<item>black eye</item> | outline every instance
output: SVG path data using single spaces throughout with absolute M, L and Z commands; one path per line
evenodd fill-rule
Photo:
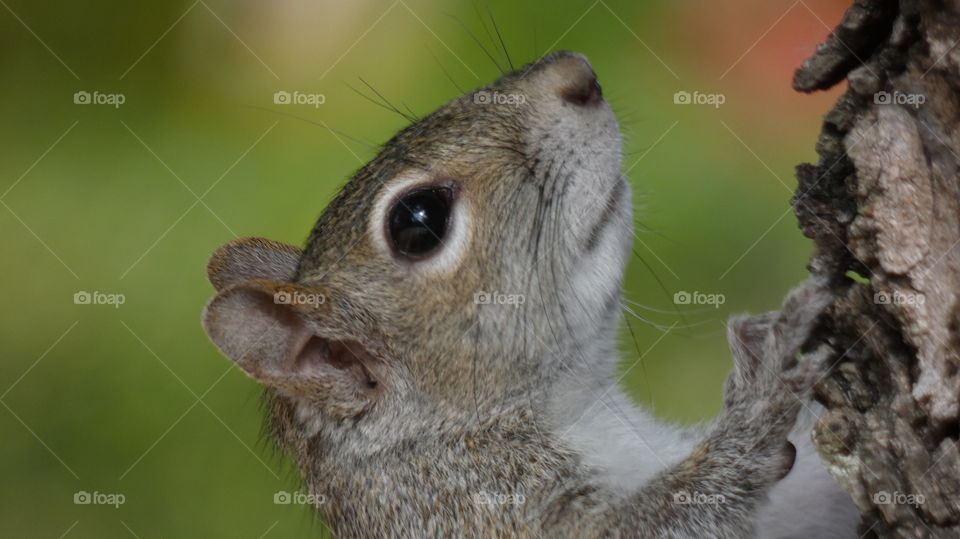
M 452 197 L 450 189 L 439 187 L 412 191 L 398 200 L 390 211 L 387 224 L 390 238 L 399 253 L 408 258 L 422 258 L 438 247 L 441 243 L 447 231 Z

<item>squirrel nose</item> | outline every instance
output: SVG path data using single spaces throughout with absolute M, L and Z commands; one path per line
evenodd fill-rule
M 572 104 L 580 106 L 589 106 L 598 104 L 602 99 L 602 90 L 595 73 L 586 57 L 577 53 L 562 51 L 557 53 L 553 63 L 549 68 L 556 73 L 559 84 L 557 90 L 558 94 L 566 101 Z
M 564 99 L 573 104 L 586 106 L 596 104 L 600 102 L 602 98 L 602 89 L 595 75 L 593 75 L 588 78 L 578 81 L 567 88 L 561 94 Z

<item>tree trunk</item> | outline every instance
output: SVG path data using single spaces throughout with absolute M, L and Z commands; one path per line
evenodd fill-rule
M 960 537 L 960 452 L 958 448 L 960 384 L 960 176 L 960 2 L 925 0 L 857 0 L 824 45 L 795 73 L 794 88 L 806 92 L 829 88 L 847 78 L 848 90 L 826 116 L 817 147 L 819 163 L 797 167 L 798 188 L 792 203 L 804 233 L 815 241 L 811 270 L 851 276 L 854 283 L 831 309 L 824 330 L 836 352 L 833 369 L 816 387 L 817 398 L 829 409 L 815 430 L 815 442 L 838 482 L 848 492 L 863 515 L 862 534 L 888 537 Z

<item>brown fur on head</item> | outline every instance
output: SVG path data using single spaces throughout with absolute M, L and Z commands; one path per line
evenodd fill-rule
M 586 58 L 574 53 L 557 52 L 453 101 L 397 134 L 344 188 L 321 215 L 304 250 L 259 239 L 240 239 L 215 252 L 208 271 L 218 294 L 205 310 L 204 325 L 212 340 L 249 375 L 275 391 L 274 417 L 287 441 L 302 448 L 305 439 L 320 433 L 341 440 L 362 436 L 366 448 L 387 446 L 408 436 L 459 428 L 466 422 L 493 418 L 517 399 L 535 398 L 562 372 L 598 366 L 584 364 L 584 348 L 611 345 L 616 326 L 622 273 L 630 241 L 630 191 L 620 172 L 620 144 L 617 124 Z M 423 258 L 411 259 L 396 251 L 387 221 L 407 194 L 422 188 L 440 188 L 451 212 L 438 247 Z

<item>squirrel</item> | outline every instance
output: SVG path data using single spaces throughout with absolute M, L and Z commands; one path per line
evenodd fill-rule
M 632 237 L 631 189 L 622 171 L 619 126 L 589 61 L 581 54 L 559 50 L 454 100 L 399 132 L 350 180 L 319 217 L 304 249 L 260 238 L 238 238 L 215 251 L 207 271 L 217 293 L 204 310 L 203 325 L 213 344 L 268 391 L 270 433 L 293 456 L 323 521 L 339 537 L 714 537 L 721 538 L 854 537 L 859 518 L 850 500 L 826 472 L 809 440 L 815 406 L 810 388 L 825 369 L 824 351 L 807 342 L 834 295 L 828 277 L 815 275 L 792 292 L 779 312 L 731 318 L 727 332 L 735 366 L 726 383 L 723 412 L 709 427 L 687 428 L 663 424 L 632 401 L 615 381 L 622 282 Z

